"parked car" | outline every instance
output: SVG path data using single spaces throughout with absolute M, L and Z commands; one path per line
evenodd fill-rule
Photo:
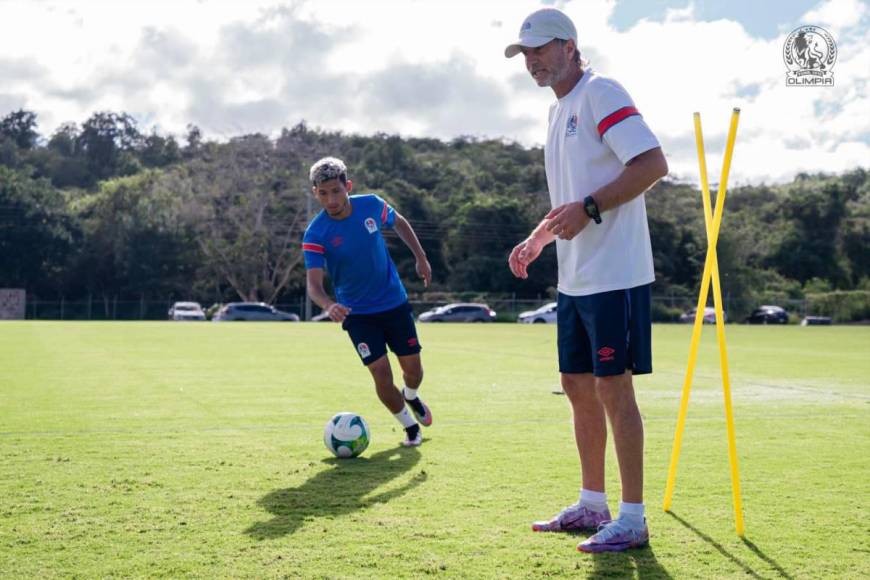
M 756 309 L 747 317 L 745 321 L 750 324 L 787 324 L 789 319 L 787 311 L 781 307 L 772 305 L 763 305 Z
M 216 313 L 212 319 L 214 321 L 300 321 L 299 316 L 293 313 L 284 312 L 264 303 L 246 302 L 236 302 L 226 304 Z
M 202 321 L 206 319 L 205 314 L 200 304 L 196 302 L 175 302 L 170 308 L 168 312 L 168 316 L 170 320 L 181 321 Z
M 453 303 L 432 309 L 419 315 L 418 321 L 423 322 L 490 322 L 495 320 L 496 312 L 491 309 L 486 304 L 470 303 Z
M 517 322 L 522 323 L 555 323 L 557 318 L 557 302 L 550 302 L 534 310 L 522 312 L 518 315 Z
M 705 307 L 703 315 L 703 323 L 708 324 L 716 324 L 716 315 L 714 307 Z M 680 316 L 678 321 L 685 323 L 694 323 L 696 313 L 696 309 L 691 309 Z M 727 321 L 727 315 L 723 310 L 723 317 L 724 321 Z

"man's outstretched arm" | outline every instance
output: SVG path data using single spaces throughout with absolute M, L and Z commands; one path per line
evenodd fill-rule
M 324 270 L 321 268 L 309 268 L 306 273 L 306 282 L 308 294 L 311 300 L 323 309 L 333 321 L 342 322 L 350 312 L 349 308 L 336 302 L 326 293 L 323 282 L 324 278 Z
M 661 148 L 655 147 L 631 159 L 617 178 L 606 184 L 591 194 L 602 214 L 636 198 L 668 173 L 668 165 Z M 547 222 L 546 229 L 561 239 L 570 240 L 586 227 L 590 219 L 584 208 L 583 200 L 565 204 L 553 209 L 546 217 Z
M 409 247 L 416 259 L 416 270 L 418 275 L 423 279 L 425 288 L 431 283 L 432 270 L 425 253 L 411 225 L 403 216 L 396 212 L 394 229 L 401 240 Z

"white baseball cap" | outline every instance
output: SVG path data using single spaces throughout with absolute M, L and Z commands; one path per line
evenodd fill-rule
M 552 8 L 545 8 L 534 12 L 527 17 L 521 27 L 518 40 L 514 43 L 507 46 L 505 50 L 505 57 L 510 58 L 520 53 L 523 47 L 534 48 L 539 47 L 555 39 L 572 40 L 577 44 L 577 34 L 575 26 L 569 17 L 560 10 Z

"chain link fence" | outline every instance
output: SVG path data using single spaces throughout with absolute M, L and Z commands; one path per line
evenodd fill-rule
M 100 321 L 123 320 L 165 320 L 169 318 L 168 312 L 175 300 L 124 299 L 117 297 L 92 297 L 74 300 L 45 300 L 27 296 L 25 318 L 33 320 L 89 320 Z M 433 308 L 456 302 L 484 303 L 497 313 L 497 321 L 514 323 L 521 312 L 535 309 L 553 300 L 543 296 L 535 299 L 520 298 L 510 294 L 463 293 L 449 295 L 433 293 L 408 297 L 416 315 Z M 846 303 L 840 299 L 822 303 L 804 299 L 776 300 L 764 301 L 740 299 L 732 299 L 726 296 L 724 307 L 727 322 L 742 322 L 751 311 L 762 304 L 775 304 L 783 307 L 789 312 L 792 322 L 798 322 L 806 316 L 821 315 L 831 317 L 836 321 L 849 320 L 844 313 L 838 313 L 838 305 Z M 681 315 L 694 310 L 697 300 L 697 296 L 653 296 L 653 320 L 657 322 L 679 322 Z M 282 300 L 274 305 L 277 309 L 296 314 L 305 319 L 305 295 Z M 219 304 L 204 304 L 203 307 L 209 317 Z M 320 311 L 315 305 L 311 311 L 315 315 Z

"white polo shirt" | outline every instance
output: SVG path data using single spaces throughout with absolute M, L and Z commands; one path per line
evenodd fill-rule
M 661 145 L 641 117 L 629 95 L 619 83 L 587 69 L 572 91 L 550 107 L 548 137 L 545 152 L 545 167 L 551 203 L 554 208 L 569 202 L 580 201 L 620 175 L 626 163 L 641 153 Z M 558 291 L 571 296 L 583 296 L 644 285 L 654 281 L 654 269 L 644 197 L 643 193 L 629 202 L 602 214 L 602 224 L 590 223 L 571 241 L 556 239 L 558 262 Z

